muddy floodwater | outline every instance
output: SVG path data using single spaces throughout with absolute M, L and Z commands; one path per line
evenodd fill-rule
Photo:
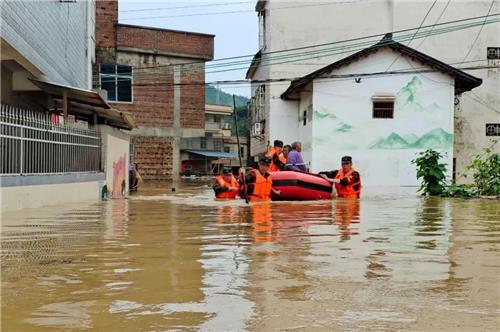
M 248 206 L 242 201 L 214 202 L 211 190 L 199 181 L 184 181 L 173 194 L 169 184 L 142 189 L 127 199 L 40 208 L 2 214 L 1 241 L 1 331 L 183 331 L 187 330 L 220 331 L 332 330 L 345 331 L 499 331 L 500 326 L 500 202 L 496 200 L 472 200 L 421 198 L 411 189 L 366 189 L 362 200 L 340 200 L 309 202 L 278 202 Z

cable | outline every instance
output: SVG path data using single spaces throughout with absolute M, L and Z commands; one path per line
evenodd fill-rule
M 175 83 L 161 82 L 158 81 L 146 83 L 133 83 L 132 86 L 195 86 L 208 85 L 212 84 L 215 85 L 220 84 L 224 85 L 231 84 L 240 84 L 249 85 L 253 83 L 262 83 L 271 82 L 272 80 L 289 82 L 296 79 L 298 79 L 301 77 L 286 77 L 288 78 L 270 79 L 268 81 L 256 80 L 252 81 L 244 80 L 224 80 L 208 82 Z M 388 73 L 405 73 L 412 69 L 421 74 L 425 72 L 432 72 L 435 70 L 424 70 L 427 66 L 420 67 L 416 68 L 410 64 L 409 65 L 413 68 L 402 69 L 394 71 Z M 464 70 L 494 68 L 498 67 L 484 66 L 475 66 L 473 67 L 466 67 L 458 68 L 456 69 Z M 469 63 L 478 62 L 484 62 L 487 60 L 472 60 L 467 62 Z M 123 82 L 128 81 L 131 79 L 117 79 L 116 82 Z M 457 62 L 453 63 L 446 63 L 449 65 L 460 64 Z M 357 74 L 356 73 L 351 76 L 363 75 L 363 73 Z
M 386 34 L 384 33 L 372 35 L 327 43 L 305 46 L 285 50 L 281 50 L 263 53 L 262 56 L 266 56 L 270 54 L 274 54 L 294 51 L 315 48 L 329 45 L 333 45 L 348 42 L 384 36 Z M 199 65 L 203 62 L 198 61 L 194 62 L 179 64 L 159 65 L 134 68 L 134 72 L 138 72 L 142 70 L 166 68 L 177 66 Z M 242 59 L 242 58 L 253 57 L 253 55 L 241 55 L 243 56 L 238 56 L 216 59 L 210 62 L 213 63 L 205 66 L 208 68 L 222 66 L 229 66 L 235 63 L 217 64 L 213 64 L 216 62 L 227 60 Z M 451 21 L 420 27 L 421 30 L 429 27 L 443 26 L 452 23 L 464 22 L 483 18 L 486 16 L 480 16 L 476 17 L 472 17 Z M 392 34 L 415 30 L 415 28 L 410 28 L 391 32 L 394 33 Z M 251 61 L 250 59 L 239 62 L 235 62 L 236 64 L 241 63 L 247 63 Z M 488 15 L 492 17 L 500 15 L 499 13 Z M 294 54 L 292 55 L 284 55 L 287 57 L 301 55 L 299 54 Z M 237 68 L 233 70 L 245 70 L 249 68 Z M 494 20 L 487 23 L 496 23 L 496 21 Z M 324 49 L 319 51 L 311 51 L 314 52 L 326 51 Z M 352 46 L 344 46 L 344 48 L 354 47 Z M 467 26 L 462 26 L 462 28 L 467 28 Z M 476 24 L 471 23 L 473 27 Z M 375 43 L 375 41 L 371 41 L 370 43 Z M 442 30 L 443 34 L 446 30 Z
M 467 94 L 464 95 L 468 97 L 471 99 L 481 104 L 491 110 L 499 114 L 500 114 L 500 110 L 496 109 L 487 102 L 485 101 L 479 96 L 471 90 L 472 91 L 468 91 L 475 96 L 475 98 Z
M 121 19 L 129 21 L 132 20 L 155 19 L 177 18 L 182 17 L 206 16 L 211 15 L 217 15 L 230 14 L 251 12 L 255 12 L 255 10 L 252 9 L 248 10 L 239 10 L 220 12 L 197 13 L 191 14 L 165 15 L 167 16 L 142 17 L 126 18 Z M 334 5 L 338 4 L 347 3 L 352 3 L 359 2 L 367 0 L 354 0 L 352 1 L 348 1 L 328 3 L 313 4 L 296 6 L 295 6 L 268 8 L 268 10 L 276 10 L 293 9 L 307 7 L 313 7 Z
M 417 34 L 420 29 L 423 25 L 423 24 L 434 6 L 436 4 L 437 0 L 434 0 L 434 1 L 428 10 L 420 24 L 415 33 L 415 34 L 410 40 L 407 45 L 409 47 L 413 39 Z M 394 60 L 389 66 L 386 70 L 387 71 L 391 68 L 394 63 L 399 59 L 400 55 L 399 53 L 396 58 Z
M 435 25 L 437 24 L 444 14 L 448 7 L 451 1 L 452 0 L 448 0 L 445 7 L 444 8 L 439 16 L 436 20 L 433 27 L 432 26 L 431 31 L 433 30 Z M 420 47 L 423 43 L 427 37 L 424 37 L 421 41 L 419 45 L 414 49 L 416 49 L 420 48 Z
M 241 4 L 249 3 L 253 3 L 255 1 L 240 1 L 238 2 L 214 3 L 215 4 L 203 4 L 182 6 L 172 7 L 168 7 L 152 8 L 142 9 L 122 10 L 118 11 L 123 13 L 128 12 L 141 12 L 148 11 L 169 10 L 181 9 L 194 8 L 212 7 L 221 6 L 227 6 Z
M 131 86 L 165 86 L 169 87 L 178 86 L 188 86 L 221 85 L 233 84 L 240 85 L 244 85 L 264 83 L 285 82 L 289 82 L 303 78 L 301 77 L 294 77 L 292 78 L 281 78 L 258 80 L 249 81 L 245 80 L 224 80 L 208 82 L 173 83 L 135 83 Z M 337 75 L 328 75 L 319 78 L 322 79 L 349 79 L 361 77 L 365 78 L 376 77 L 381 77 L 395 75 L 416 74 L 436 72 L 440 72 L 443 70 L 437 69 L 414 70 L 413 68 L 404 68 L 406 69 L 388 72 L 384 71 L 380 72 L 364 73 L 356 73 Z M 467 67 L 459 68 L 462 70 L 478 70 L 500 68 L 500 66 L 475 66 L 473 67 Z
M 469 50 L 463 59 L 463 61 L 465 61 L 469 55 L 478 39 L 483 29 L 484 25 L 483 23 L 480 28 Z M 495 2 L 495 0 L 492 0 L 491 4 L 489 8 L 484 22 L 486 22 L 487 19 L 491 10 L 492 9 Z
M 260 66 L 275 64 L 280 64 L 321 57 L 334 55 L 358 50 L 355 47 L 362 49 L 373 44 L 374 40 L 365 42 L 342 46 L 334 48 L 310 51 L 276 57 L 269 57 L 268 60 L 260 64 Z M 486 24 L 497 23 L 499 19 L 492 19 L 492 20 L 485 22 L 472 23 L 433 30 L 431 35 L 430 33 L 425 31 L 420 31 L 417 35 L 413 34 L 411 38 L 420 38 L 424 36 L 433 35 L 445 33 L 473 27 L 479 24 Z M 134 73 L 136 78 L 140 74 L 141 70 L 146 70 L 151 68 L 158 69 L 169 67 L 173 65 L 167 65 L 163 66 L 154 66 L 134 68 Z M 289 58 L 292 57 L 301 57 L 290 61 L 284 61 L 276 63 L 271 63 L 267 64 L 265 63 L 275 59 Z M 247 67 L 243 67 L 241 68 L 231 68 L 227 70 L 212 71 L 208 71 L 207 75 L 212 73 L 247 69 Z M 219 64 L 211 66 L 207 64 L 206 68 L 228 66 L 226 67 L 234 66 L 233 62 L 228 64 Z M 409 34 L 396 38 L 396 41 L 403 41 L 408 39 Z M 143 74 L 149 79 L 156 73 L 152 73 L 148 70 L 148 72 Z M 370 38 L 370 37 L 355 38 L 355 40 Z M 333 42 L 334 45 L 345 41 Z M 343 50 L 332 54 L 331 51 Z M 316 54 L 312 58 L 309 54 Z M 320 54 L 324 52 L 330 52 L 327 54 Z M 201 65 L 198 61 L 196 64 Z M 413 29 L 405 29 L 409 31 Z M 97 77 L 98 73 L 94 75 Z M 495 16 L 500 14 L 494 14 Z M 276 51 L 276 53 L 281 51 Z M 235 62 L 239 64 L 240 62 Z M 162 73 L 157 73 L 159 75 Z M 180 64 L 175 65 L 179 66 Z

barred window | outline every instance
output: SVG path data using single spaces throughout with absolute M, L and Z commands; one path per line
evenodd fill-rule
M 373 118 L 380 118 L 385 119 L 394 118 L 394 105 L 395 97 L 392 95 L 376 95 L 372 97 L 373 109 Z

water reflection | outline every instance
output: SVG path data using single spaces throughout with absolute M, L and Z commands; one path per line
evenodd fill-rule
M 334 206 L 334 223 L 339 226 L 340 233 L 340 237 L 341 241 L 349 240 L 351 235 L 355 235 L 359 234 L 357 229 L 352 229 L 352 224 L 356 224 L 360 222 L 360 201 L 357 199 L 339 199 Z
M 407 195 L 393 196 L 368 196 L 361 200 L 340 200 L 312 202 L 277 202 L 247 205 L 240 201 L 213 202 L 211 190 L 190 185 L 174 194 L 156 187 L 149 195 L 143 191 L 130 199 L 115 200 L 94 204 L 47 208 L 8 214 L 2 219 L 2 329 L 15 331 L 102 330 L 148 331 L 153 330 L 250 330 L 261 331 L 291 329 L 306 330 L 402 330 L 406 329 L 423 330 L 486 330 L 498 327 L 499 300 L 498 279 L 500 272 L 500 211 L 498 202 L 432 199 Z

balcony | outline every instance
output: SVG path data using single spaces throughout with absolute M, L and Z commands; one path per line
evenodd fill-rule
M 215 132 L 223 130 L 231 130 L 231 125 L 230 123 L 220 122 L 205 122 L 205 130 L 208 131 Z
M 202 150 L 219 151 L 223 151 L 223 138 L 187 138 L 181 140 L 180 146 L 181 150 Z

